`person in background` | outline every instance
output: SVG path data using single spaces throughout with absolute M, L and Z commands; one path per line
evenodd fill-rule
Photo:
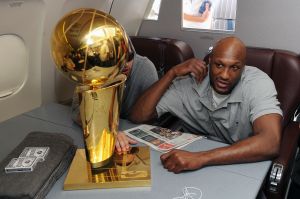
M 131 109 L 135 102 L 143 93 L 146 90 L 154 83 L 158 80 L 158 75 L 155 67 L 153 63 L 147 58 L 139 55 L 135 53 L 133 59 L 127 63 L 125 67 L 122 72 L 124 74 L 127 76 L 127 81 L 126 79 L 123 101 L 120 116 L 123 119 L 129 119 L 129 115 L 131 111 Z M 138 143 L 133 139 L 127 136 L 123 132 L 119 132 L 117 137 L 116 148 L 118 152 L 124 152 L 129 150 L 129 145 Z
M 278 155 L 281 141 L 281 131 L 282 111 L 279 106 L 279 102 L 277 98 L 277 92 L 273 81 L 267 74 L 255 67 L 245 66 L 246 52 L 246 48 L 242 41 L 235 37 L 226 37 L 216 43 L 210 55 L 208 68 L 204 62 L 195 62 L 195 59 L 191 59 L 183 63 L 173 67 L 158 81 L 151 86 L 137 101 L 131 111 L 130 119 L 136 123 L 143 123 L 160 116 L 167 111 L 183 120 L 185 129 L 190 132 L 194 133 L 203 134 L 209 138 L 218 141 L 224 142 L 230 145 L 206 151 L 192 152 L 176 149 L 161 155 L 161 161 L 164 167 L 170 172 L 179 173 L 185 170 L 194 170 L 211 165 L 228 164 L 260 161 L 273 158 Z M 210 75 L 206 75 L 208 70 Z
M 211 29 L 212 23 L 212 3 L 208 0 L 204 0 L 206 1 L 203 1 L 198 9 L 196 14 L 192 14 L 187 12 L 183 12 L 183 26 L 189 28 L 194 28 Z
M 153 63 L 146 57 L 141 56 L 136 53 L 132 45 L 130 45 L 131 50 L 128 60 L 123 69 L 122 73 L 126 75 L 127 79 L 125 83 L 125 87 L 123 95 L 123 101 L 121 107 L 120 118 L 124 119 L 128 119 L 131 109 L 133 105 L 139 96 L 155 82 L 158 80 L 158 75 L 155 67 Z M 117 138 L 116 144 L 116 148 L 118 152 L 126 152 L 129 148 L 129 144 L 136 144 L 136 141 L 126 136 L 123 132 L 119 132 Z M 79 110 L 79 104 L 80 99 L 78 94 L 74 92 L 72 104 L 72 120 L 78 124 L 81 125 Z

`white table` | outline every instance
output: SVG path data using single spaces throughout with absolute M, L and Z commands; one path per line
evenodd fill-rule
M 175 174 L 169 172 L 162 167 L 159 157 L 161 153 L 151 149 L 151 162 L 152 186 L 148 188 L 131 188 L 103 189 L 68 191 L 63 191 L 63 185 L 66 174 L 59 179 L 47 196 L 47 198 L 60 199 L 68 198 L 73 199 L 82 198 L 87 199 L 92 198 L 119 199 L 130 199 L 134 198 L 153 199 L 171 199 L 176 197 L 183 196 L 182 190 L 186 187 L 194 187 L 200 189 L 203 195 L 201 199 L 217 199 L 221 198 L 236 199 L 255 199 L 271 164 L 271 161 L 266 161 L 254 163 L 216 166 L 206 167 L 196 171 L 192 171 Z M 64 133 L 72 137 L 78 148 L 84 148 L 84 146 L 81 129 L 71 120 L 71 116 L 70 107 L 52 103 L 29 112 L 0 123 L 1 146 L 0 144 L 0 161 L 30 132 L 34 131 L 57 132 Z M 184 148 L 185 150 L 196 151 L 206 150 L 223 146 L 224 144 L 206 139 L 202 139 L 191 144 Z M 127 129 L 136 126 L 122 119 L 120 122 L 120 129 Z

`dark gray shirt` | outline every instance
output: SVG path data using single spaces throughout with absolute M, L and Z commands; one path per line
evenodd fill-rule
M 170 87 L 163 96 L 156 107 L 157 114 L 159 116 L 166 112 L 170 112 L 183 120 L 186 128 L 190 132 L 203 134 L 215 140 L 230 143 L 245 139 L 253 134 L 252 125 L 255 119 L 263 115 L 273 113 L 282 114 L 277 97 L 277 92 L 271 78 L 262 71 L 255 67 L 245 66 L 241 79 L 231 93 L 228 98 L 221 103 L 217 107 L 213 106 L 212 93 L 212 88 L 210 85 L 208 75 L 199 85 L 191 76 L 182 77 L 175 79 Z
M 121 111 L 120 117 L 126 119 L 128 118 L 130 111 L 130 109 L 140 95 L 155 82 L 158 80 L 158 75 L 156 69 L 154 65 L 147 57 L 143 57 L 137 54 L 136 53 L 134 60 L 133 59 L 133 64 L 131 72 L 125 84 L 124 96 Z

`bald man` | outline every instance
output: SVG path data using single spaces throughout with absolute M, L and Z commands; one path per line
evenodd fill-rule
M 260 161 L 273 158 L 278 155 L 280 146 L 281 136 L 281 126 L 282 114 L 277 97 L 277 93 L 273 82 L 268 75 L 255 67 L 245 66 L 246 50 L 245 46 L 242 41 L 235 37 L 227 37 L 216 43 L 209 58 L 209 66 L 207 67 L 203 61 L 198 59 L 191 59 L 170 69 L 160 80 L 149 88 L 137 101 L 132 110 L 130 117 L 133 122 L 138 123 L 143 123 L 154 118 L 160 117 L 163 113 L 168 112 L 178 117 L 184 121 L 184 127 L 187 131 L 206 135 L 208 138 L 230 144 L 228 146 L 206 151 L 192 152 L 181 150 L 173 150 L 160 156 L 164 167 L 169 171 L 176 173 L 186 170 L 192 170 L 199 169 L 205 166 L 223 164 L 228 164 Z M 208 70 L 209 75 L 206 75 Z

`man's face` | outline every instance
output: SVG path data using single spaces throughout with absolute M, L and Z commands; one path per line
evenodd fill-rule
M 126 75 L 128 77 L 130 74 L 132 68 L 133 60 L 132 60 L 128 62 L 127 62 L 121 72 L 122 72 L 122 74 Z
M 227 49 L 221 49 L 218 51 L 213 53 L 212 57 L 210 59 L 210 67 L 209 71 L 210 79 L 210 83 L 214 90 L 218 93 L 224 95 L 231 93 L 231 92 L 239 81 L 244 68 L 244 65 L 242 56 L 240 56 L 238 52 L 227 51 Z

